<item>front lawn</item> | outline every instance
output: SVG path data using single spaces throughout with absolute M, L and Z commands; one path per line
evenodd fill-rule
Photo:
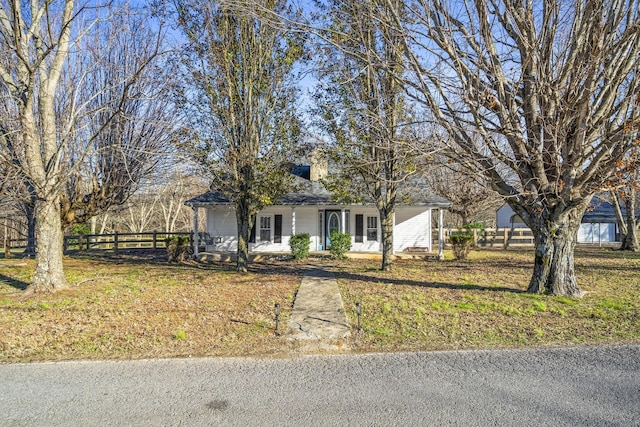
M 338 280 L 345 305 L 352 319 L 356 317 L 355 302 L 360 302 L 362 309 L 362 331 L 355 336 L 352 348 L 357 351 L 380 351 L 481 348 L 640 342 L 640 255 L 611 250 L 578 249 L 575 259 L 579 285 L 586 294 L 582 299 L 525 294 L 532 270 L 533 251 L 473 251 L 467 261 L 424 262 L 410 261 L 397 261 L 392 272 L 379 272 L 377 263 L 362 263 L 358 265 L 341 265 L 337 271 Z
M 48 360 L 212 356 L 285 356 L 298 353 L 297 346 L 284 337 L 291 306 L 306 263 L 275 261 L 252 264 L 251 272 L 245 275 L 235 273 L 231 264 L 168 263 L 158 260 L 123 256 L 111 257 L 66 257 L 65 264 L 70 288 L 52 295 L 24 295 L 21 290 L 30 279 L 34 266 L 33 260 L 12 259 L 0 261 L 0 362 Z M 608 250 L 579 250 L 575 256 L 579 284 L 587 294 L 581 299 L 525 294 L 534 258 L 531 251 L 476 251 L 464 262 L 449 260 L 444 262 L 413 260 L 397 261 L 391 273 L 378 271 L 379 261 L 363 260 L 332 261 L 313 259 L 335 272 L 352 328 L 352 336 L 343 343 L 354 352 L 508 347 L 640 342 L 640 255 Z M 279 334 L 274 334 L 274 303 L 282 305 Z M 362 306 L 362 331 L 357 330 L 356 301 Z
M 273 308 L 276 302 L 282 305 L 281 325 L 286 326 L 291 305 L 302 275 L 302 267 L 298 264 L 277 262 L 253 265 L 252 272 L 245 275 L 236 274 L 230 264 L 169 264 L 165 261 L 122 257 L 118 259 L 71 257 L 65 259 L 66 276 L 71 285 L 69 289 L 50 295 L 24 296 L 20 290 L 30 278 L 34 268 L 33 260 L 0 260 L 0 361 L 17 361 L 83 359 L 107 359 L 206 356 L 273 355 L 282 351 L 285 343 L 284 337 L 274 335 Z

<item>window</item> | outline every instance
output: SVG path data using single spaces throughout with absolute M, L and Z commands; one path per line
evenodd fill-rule
M 355 217 L 355 242 L 358 243 L 362 243 L 363 241 L 363 215 L 361 214 L 356 214 Z
M 282 243 L 282 215 L 274 215 L 274 243 Z
M 260 241 L 265 242 L 270 242 L 271 240 L 271 217 L 260 217 Z
M 378 232 L 377 225 L 377 217 L 368 216 L 367 219 L 367 241 L 377 241 Z

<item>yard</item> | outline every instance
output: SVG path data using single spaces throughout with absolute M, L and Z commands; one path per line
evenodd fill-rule
M 236 275 L 231 264 L 169 263 L 155 258 L 120 256 L 66 257 L 65 266 L 70 289 L 52 295 L 26 296 L 21 292 L 33 271 L 34 261 L 20 259 L 0 260 L 0 362 L 47 360 L 220 356 L 288 356 L 297 352 L 296 345 L 284 337 L 290 309 L 306 263 L 275 261 L 253 264 L 249 274 Z M 391 273 L 378 271 L 378 261 L 362 260 L 335 261 L 314 259 L 335 271 L 352 327 L 352 336 L 345 344 L 354 352 L 508 347 L 640 342 L 640 255 L 609 250 L 581 249 L 575 255 L 579 283 L 587 294 L 581 299 L 525 294 L 533 259 L 531 251 L 476 251 L 464 262 L 452 261 L 450 253 L 446 262 L 413 260 L 397 261 Z M 274 333 L 274 303 L 282 305 L 279 333 Z M 362 305 L 361 331 L 357 330 L 356 301 Z

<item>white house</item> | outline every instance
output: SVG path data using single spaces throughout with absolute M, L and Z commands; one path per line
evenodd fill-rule
M 496 224 L 497 228 L 509 228 L 513 229 L 522 228 L 529 228 L 516 213 L 512 209 L 507 203 L 502 206 L 496 212 Z
M 594 197 L 583 217 L 578 232 L 578 243 L 586 243 L 595 244 L 619 242 L 619 232 L 617 220 L 614 210 L 611 204 L 599 198 Z M 513 229 L 522 228 L 527 228 L 527 225 L 523 223 L 521 218 L 515 213 L 507 203 L 497 210 L 496 215 L 497 228 L 509 228 Z
M 330 233 L 336 230 L 351 235 L 351 252 L 382 252 L 381 228 L 378 211 L 375 206 L 364 204 L 340 204 L 332 200 L 332 195 L 319 180 L 326 174 L 326 166 L 299 166 L 294 171 L 294 190 L 278 200 L 276 204 L 265 208 L 257 214 L 248 249 L 253 252 L 290 252 L 289 239 L 293 234 L 308 233 L 311 237 L 311 251 L 326 251 L 331 246 Z M 433 251 L 432 244 L 433 210 L 439 210 L 441 216 L 444 209 L 451 203 L 443 198 L 413 191 L 410 202 L 397 203 L 395 211 L 394 240 L 394 253 L 414 249 L 429 252 Z M 206 243 L 206 252 L 218 252 L 237 251 L 237 223 L 234 206 L 219 192 L 212 191 L 201 195 L 186 202 L 197 213 L 199 208 L 206 209 L 206 232 L 209 237 Z M 442 225 L 442 217 L 438 224 Z

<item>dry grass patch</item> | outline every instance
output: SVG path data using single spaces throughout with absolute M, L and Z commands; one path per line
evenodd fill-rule
M 171 264 L 153 259 L 72 257 L 64 261 L 71 288 L 52 295 L 25 296 L 21 290 L 29 281 L 34 268 L 33 260 L 0 260 L 0 362 L 49 360 L 211 356 L 273 356 L 295 354 L 297 347 L 283 336 L 274 334 L 274 303 L 282 306 L 280 322 L 281 332 L 285 333 L 292 304 L 305 264 L 291 261 L 275 261 L 253 264 L 249 274 L 236 274 L 231 264 Z M 604 250 L 580 250 L 575 254 L 579 284 L 588 293 L 581 299 L 525 294 L 534 258 L 530 251 L 472 251 L 467 261 L 398 261 L 391 272 L 379 272 L 379 261 L 353 260 L 339 261 L 313 260 L 336 272 L 353 333 L 345 344 L 355 352 L 382 351 L 513 347 L 551 345 L 640 342 L 640 255 Z M 362 332 L 356 331 L 355 302 L 362 303 Z
M 303 271 L 299 264 L 275 262 L 254 265 L 249 274 L 235 274 L 230 264 L 208 265 L 195 263 L 175 264 L 145 259 L 68 258 L 64 261 L 70 288 L 52 295 L 24 296 L 20 290 L 30 279 L 34 266 L 33 260 L 3 260 L 0 269 L 0 328 L 3 332 L 0 342 L 0 361 L 20 361 L 111 358 L 185 357 L 187 356 L 277 354 L 284 348 L 284 337 L 274 335 L 273 306 L 277 301 L 282 307 L 281 322 L 286 325 L 293 299 Z
M 426 262 L 422 261 L 399 261 L 390 272 L 379 272 L 377 263 L 349 261 L 336 268 L 342 295 L 350 318 L 355 319 L 355 302 L 362 302 L 362 333 L 355 333 L 352 346 L 355 351 L 379 351 L 519 347 L 524 346 L 640 342 L 640 255 L 606 250 L 577 250 L 576 267 L 580 286 L 588 293 L 582 299 L 525 294 L 532 269 L 533 254 L 529 251 L 473 251 L 467 261 Z

